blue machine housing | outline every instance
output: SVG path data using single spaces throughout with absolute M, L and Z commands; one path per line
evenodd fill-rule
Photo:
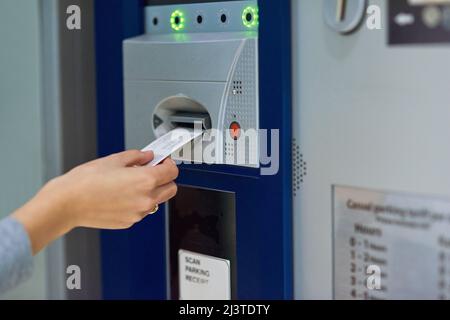
M 265 129 L 280 129 L 280 170 L 276 176 L 259 176 L 259 170 L 218 165 L 211 166 L 203 165 L 194 167 L 187 165 L 180 166 L 179 184 L 202 188 L 234 192 L 236 197 L 237 291 L 236 298 L 241 299 L 293 299 L 292 207 L 292 175 L 291 152 L 292 134 L 291 113 L 291 47 L 290 0 L 260 0 L 259 4 L 260 18 L 259 36 L 260 128 Z M 166 299 L 168 295 L 167 282 L 165 220 L 162 207 L 159 214 L 149 217 L 129 230 L 121 231 L 103 231 L 101 236 L 102 248 L 102 270 L 103 298 L 108 299 Z M 96 26 L 98 142 L 100 157 L 124 150 L 123 74 L 122 69 L 122 40 L 144 33 L 144 0 L 95 0 Z

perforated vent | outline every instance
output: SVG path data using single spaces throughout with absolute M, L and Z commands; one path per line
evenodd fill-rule
M 292 145 L 293 168 L 293 195 L 297 197 L 297 194 L 300 189 L 301 184 L 303 183 L 305 178 L 307 175 L 307 163 L 304 159 L 304 157 L 300 150 L 300 146 L 297 143 L 295 139 L 294 138 Z
M 225 142 L 225 146 L 224 155 L 229 158 L 234 160 L 235 158 L 235 147 L 236 143 L 233 141 L 231 142 Z
M 238 80 L 234 80 L 236 81 L 233 81 L 233 87 L 232 94 L 235 95 L 242 95 L 243 93 L 243 86 L 242 81 Z

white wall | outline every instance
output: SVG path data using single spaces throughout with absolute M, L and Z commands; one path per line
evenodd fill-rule
M 0 217 L 6 216 L 32 196 L 39 188 L 44 180 L 41 99 L 41 61 L 39 0 L 0 0 L 0 7 L 0 156 Z M 0 298 L 33 299 L 46 299 L 46 260 L 44 252 L 35 258 L 35 271 L 32 279 L 15 290 Z
M 293 8 L 294 114 L 294 133 L 309 170 L 295 199 L 294 225 L 295 275 L 295 297 L 301 299 L 333 298 L 333 258 L 332 185 L 337 185 L 405 193 L 409 194 L 450 199 L 450 150 L 449 145 L 450 93 L 448 85 L 450 47 L 431 45 L 387 46 L 388 0 L 369 0 L 369 4 L 379 5 L 383 19 L 383 30 L 370 30 L 363 25 L 356 32 L 346 35 L 337 34 L 326 25 L 323 18 L 323 4 L 328 0 L 292 0 Z M 430 261 L 429 270 L 439 270 Z

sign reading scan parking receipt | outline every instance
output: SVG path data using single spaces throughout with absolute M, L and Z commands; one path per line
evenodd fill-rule
M 178 254 L 179 260 L 179 276 L 180 300 L 231 300 L 231 288 L 230 261 L 205 255 L 195 253 L 183 250 L 179 250 Z
M 337 186 L 334 189 L 334 294 L 336 299 L 450 299 L 450 200 L 411 194 L 377 191 Z
M 154 151 L 154 159 L 147 165 L 152 166 L 156 166 L 172 154 L 184 146 L 202 135 L 203 131 L 187 128 L 176 128 L 154 141 L 146 147 L 141 150 L 144 151 Z

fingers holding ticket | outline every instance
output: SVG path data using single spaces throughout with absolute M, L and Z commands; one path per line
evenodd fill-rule
M 176 128 L 154 141 L 146 147 L 141 150 L 144 151 L 153 151 L 154 155 L 154 159 L 147 166 L 156 166 L 173 153 L 185 145 L 198 137 L 202 135 L 203 131 L 186 128 Z

